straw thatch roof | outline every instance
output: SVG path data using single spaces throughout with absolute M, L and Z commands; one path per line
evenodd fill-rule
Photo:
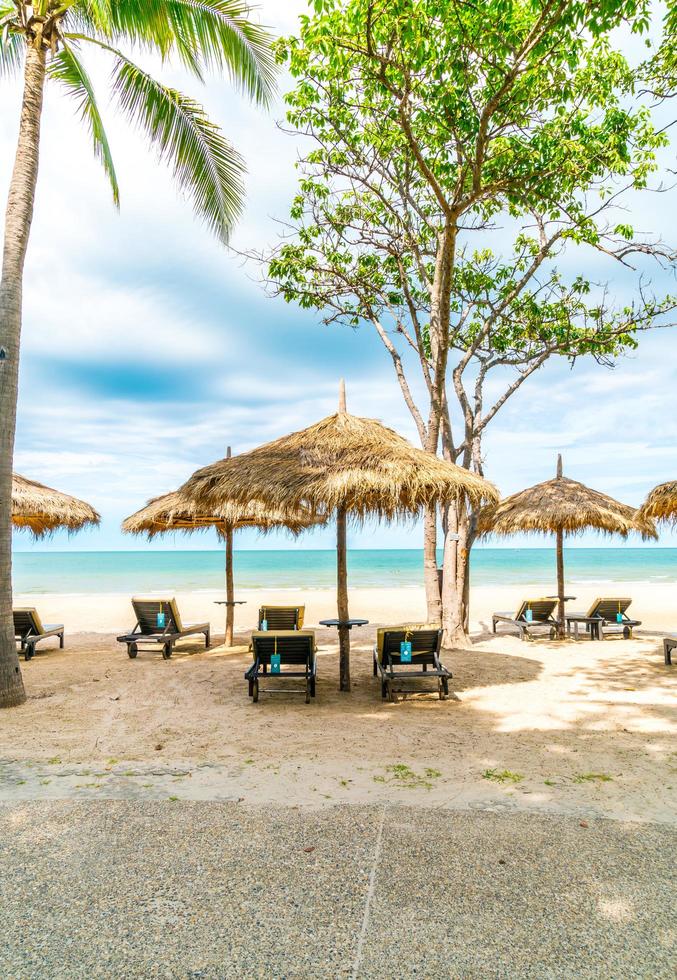
M 569 478 L 559 475 L 554 479 L 544 482 L 508 497 L 495 506 L 485 508 L 480 515 L 478 530 L 481 535 L 495 534 L 506 535 L 523 532 L 555 533 L 560 530 L 567 534 L 575 534 L 591 528 L 609 534 L 616 534 L 626 537 L 631 532 L 639 532 L 646 538 L 658 536 L 652 522 L 640 515 L 635 509 Z
M 30 529 L 37 538 L 58 528 L 65 528 L 71 531 L 76 531 L 87 525 L 97 525 L 100 521 L 100 516 L 89 504 L 76 498 L 14 473 L 12 479 L 12 522 L 15 527 Z
M 213 511 L 200 508 L 179 490 L 151 499 L 147 505 L 126 519 L 122 525 L 123 532 L 132 533 L 146 533 L 150 540 L 158 534 L 179 530 L 190 532 L 215 527 L 222 535 L 225 531 L 248 527 L 255 527 L 263 531 L 282 527 L 296 534 L 319 521 L 306 510 L 299 508 L 297 512 L 280 513 L 258 501 L 250 500 L 245 507 L 230 502 Z
M 196 472 L 182 489 L 203 506 L 219 506 L 228 500 L 245 504 L 251 499 L 262 499 L 283 511 L 304 506 L 321 515 L 328 515 L 340 507 L 359 519 L 371 514 L 390 519 L 418 512 L 427 505 L 456 499 L 465 493 L 473 502 L 498 499 L 495 488 L 478 476 L 414 447 L 399 435 L 376 420 L 357 417 L 341 411 L 309 427 L 232 458 L 226 458 Z
M 677 481 L 670 481 L 655 487 L 650 493 L 640 510 L 641 515 L 648 519 L 677 523 Z

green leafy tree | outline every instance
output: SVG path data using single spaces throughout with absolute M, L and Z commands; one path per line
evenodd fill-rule
M 300 164 L 300 187 L 281 243 L 267 259 L 269 283 L 287 300 L 322 311 L 327 321 L 374 327 L 391 359 L 399 385 L 425 448 L 482 473 L 482 434 L 504 404 L 551 356 L 592 357 L 606 364 L 637 344 L 637 332 L 665 320 L 674 300 L 653 296 L 638 272 L 636 302 L 620 307 L 586 275 L 566 276 L 557 265 L 566 252 L 585 266 L 587 250 L 631 268 L 634 257 L 670 262 L 673 254 L 659 242 L 635 234 L 618 213 L 630 193 L 647 185 L 667 136 L 654 130 L 648 109 L 633 102 L 636 74 L 609 42 L 608 33 L 626 18 L 637 31 L 647 26 L 645 4 L 629 2 L 588 3 L 478 0 L 317 0 L 314 17 L 303 19 L 299 37 L 280 42 L 279 55 L 297 82 L 287 97 L 289 125 L 310 142 Z M 443 619 L 447 642 L 464 642 L 467 626 L 468 562 L 476 515 L 461 506 L 444 514 L 444 588 L 440 596 L 436 567 L 437 514 L 426 514 L 424 534 L 425 579 L 429 618 Z
M 275 67 L 269 34 L 249 19 L 250 11 L 244 0 L 0 0 L 0 76 L 23 71 L 23 93 L 17 150 L 7 201 L 0 299 L 0 708 L 22 703 L 25 694 L 14 643 L 11 606 L 11 477 L 15 430 L 24 265 L 34 207 L 45 83 L 54 83 L 70 96 L 91 136 L 94 153 L 101 162 L 110 183 L 115 204 L 119 204 L 119 191 L 112 155 L 84 57 L 89 49 L 111 57 L 112 95 L 125 117 L 142 131 L 149 144 L 170 167 L 179 187 L 191 198 L 195 211 L 224 243 L 239 214 L 243 196 L 244 161 L 197 101 L 162 83 L 129 58 L 121 46 L 137 52 L 158 54 L 163 60 L 176 59 L 200 81 L 208 73 L 225 73 L 254 100 L 265 105 L 274 85 Z
M 661 101 L 677 96 L 677 4 L 672 0 L 668 5 L 664 18 L 662 38 L 658 47 L 651 58 L 647 61 L 642 70 L 642 78 L 646 85 L 646 91 Z

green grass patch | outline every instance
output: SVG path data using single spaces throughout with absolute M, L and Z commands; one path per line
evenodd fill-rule
M 591 772 L 587 773 L 582 773 L 576 774 L 573 778 L 574 783 L 598 782 L 608 782 L 613 781 L 613 777 L 604 773 L 598 773 Z
M 524 780 L 524 775 L 505 769 L 503 770 L 491 769 L 487 769 L 482 774 L 482 778 L 502 784 L 509 783 L 517 784 Z
M 386 774 L 373 776 L 374 782 L 393 784 L 409 789 L 432 789 L 433 781 L 442 775 L 440 771 L 432 768 L 425 768 L 422 773 L 418 773 L 406 764 L 394 764 L 386 767 Z

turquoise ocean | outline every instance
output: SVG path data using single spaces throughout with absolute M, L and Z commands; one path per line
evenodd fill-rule
M 17 552 L 13 557 L 14 593 L 149 593 L 171 590 L 177 592 L 216 590 L 223 589 L 224 555 L 219 551 L 143 551 L 79 552 Z M 565 555 L 568 584 L 612 582 L 677 582 L 677 548 L 570 548 Z M 331 550 L 241 551 L 234 552 L 236 588 L 314 589 L 331 588 L 335 582 L 335 552 Z M 474 585 L 554 584 L 555 578 L 555 549 L 479 548 L 472 552 L 472 581 Z M 349 574 L 351 587 L 405 587 L 422 585 L 422 550 L 352 550 L 349 554 Z

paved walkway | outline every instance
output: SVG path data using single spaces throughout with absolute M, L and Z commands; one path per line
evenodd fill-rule
M 16 802 L 0 804 L 0 974 L 3 978 L 180 977 L 315 977 L 612 978 L 673 978 L 676 964 L 673 885 L 675 833 L 670 827 L 599 820 L 533 815 L 431 810 L 402 806 L 339 806 L 320 809 L 253 807 L 243 803 L 134 800 Z

